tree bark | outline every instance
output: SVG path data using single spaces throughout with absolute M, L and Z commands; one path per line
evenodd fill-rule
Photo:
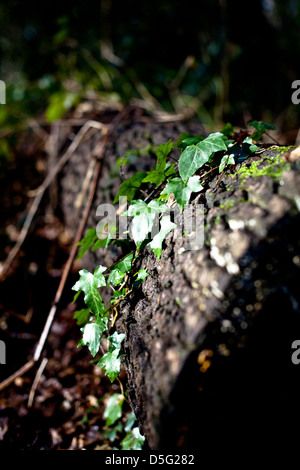
M 240 176 L 227 174 L 221 185 L 215 183 L 219 176 L 212 180 L 197 202 L 204 204 L 205 244 L 199 251 L 184 251 L 184 241 L 176 238 L 176 232 L 169 234 L 160 260 L 148 249 L 142 253 L 134 269 L 146 268 L 149 275 L 143 282 L 121 305 L 118 329 L 126 334 L 124 363 L 127 371 L 129 399 L 151 449 L 198 448 L 201 442 L 225 440 L 229 431 L 230 439 L 246 438 L 254 427 L 257 440 L 270 433 L 274 438 L 282 437 L 300 417 L 295 410 L 300 387 L 298 367 L 291 362 L 292 344 L 300 335 L 299 281 L 300 249 L 298 232 L 299 224 L 300 173 L 298 165 L 283 173 L 279 183 L 270 176 L 246 178 L 242 190 Z M 253 158 L 243 164 L 249 165 L 252 160 L 270 157 L 270 151 Z
M 186 249 L 186 239 L 174 231 L 167 236 L 160 260 L 149 248 L 145 248 L 136 261 L 128 282 L 132 292 L 121 302 L 117 325 L 118 333 L 125 333 L 123 364 L 127 374 L 129 400 L 150 449 L 198 448 L 212 439 L 224 440 L 244 438 L 254 423 L 257 440 L 269 432 L 274 439 L 280 436 L 292 415 L 295 422 L 300 416 L 294 408 L 300 389 L 298 368 L 291 361 L 293 340 L 300 339 L 300 291 L 299 287 L 300 247 L 298 232 L 300 219 L 300 164 L 299 159 L 279 175 L 271 174 L 242 178 L 238 171 L 241 165 L 206 180 L 204 189 L 193 202 L 194 208 L 203 207 L 204 243 L 200 249 Z M 135 123 L 127 128 L 121 126 L 116 132 L 104 159 L 105 169 L 100 181 L 94 207 L 88 225 L 93 228 L 97 223 L 94 210 L 100 202 L 111 202 L 121 181 L 115 165 L 118 157 L 123 157 L 126 150 L 146 146 L 150 139 L 154 146 L 176 137 L 185 129 L 183 125 Z M 83 156 L 74 158 L 61 181 L 63 208 L 68 224 L 72 225 L 72 211 L 69 204 L 74 202 L 74 184 L 70 182 L 70 175 L 83 174 L 75 168 L 84 167 L 87 151 L 83 150 Z M 87 269 L 102 264 L 107 266 L 121 254 L 118 250 L 110 251 L 106 255 L 101 251 L 87 255 L 83 260 L 83 267 Z M 135 160 L 125 177 L 130 176 L 130 171 L 150 169 L 151 160 L 149 156 Z M 277 150 L 270 150 L 244 161 L 242 166 L 250 166 L 252 162 L 275 157 Z M 133 274 L 144 267 L 150 275 L 138 286 Z

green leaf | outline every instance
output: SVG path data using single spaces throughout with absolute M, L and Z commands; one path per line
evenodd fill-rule
M 203 188 L 203 187 L 199 181 L 200 177 L 196 175 L 191 177 L 190 177 L 187 183 L 187 185 L 185 189 L 189 195 L 188 198 L 188 202 L 190 198 L 190 194 L 188 192 L 188 191 L 195 192 L 200 192 Z
M 92 251 L 95 251 L 101 247 L 106 248 L 111 243 L 113 239 L 109 236 L 105 238 L 99 238 L 95 243 L 92 249 Z
M 234 131 L 234 128 L 231 123 L 227 122 L 224 127 L 220 130 L 221 133 L 228 138 L 232 136 Z
M 113 382 L 119 374 L 121 365 L 121 359 L 119 356 L 121 346 L 121 342 L 125 339 L 125 334 L 118 334 L 116 331 L 113 335 L 108 338 L 109 344 L 110 342 L 109 350 L 101 359 L 97 364 L 105 371 L 111 382 Z
M 117 332 L 115 332 L 108 338 L 109 344 L 110 342 L 109 351 L 113 351 L 115 349 L 120 349 L 122 341 L 125 339 L 125 334 L 121 333 L 122 334 L 118 334 Z
M 116 393 L 112 395 L 111 396 L 108 400 L 103 416 L 106 420 L 106 426 L 110 426 L 114 424 L 122 415 L 122 406 L 125 398 L 122 394 L 118 394 Z
M 197 144 L 198 143 L 204 139 L 205 138 L 201 135 L 192 136 L 191 134 L 187 133 L 181 133 L 179 136 L 178 140 L 176 141 L 175 146 L 180 148 L 183 149 L 187 147 L 189 145 Z
M 158 214 L 166 211 L 168 208 L 165 204 L 155 199 L 148 204 L 141 200 L 132 201 L 132 205 L 128 209 L 123 215 L 127 215 L 133 218 L 131 226 L 132 236 L 138 248 L 142 242 L 146 239 L 153 226 L 155 220 L 156 214 Z
M 122 422 L 118 422 L 113 428 L 110 428 L 103 432 L 102 434 L 105 439 L 109 439 L 113 443 L 116 439 L 117 434 L 122 432 L 123 430 Z
M 166 166 L 165 175 L 167 177 L 177 174 L 177 171 L 175 170 L 175 166 L 176 165 L 172 164 L 168 167 L 168 165 Z
M 156 187 L 164 181 L 166 177 L 164 173 L 156 170 L 152 170 L 148 172 L 147 171 L 147 175 L 143 180 L 143 182 L 147 182 L 152 183 Z
M 79 249 L 77 260 L 81 259 L 84 255 L 86 251 L 92 248 L 92 251 L 95 251 L 101 247 L 106 248 L 110 243 L 114 239 L 110 237 L 110 232 L 109 235 L 105 238 L 98 238 L 96 229 L 88 229 L 86 236 L 79 242 L 77 246 L 81 246 L 80 251 Z
M 90 315 L 90 310 L 88 309 L 83 309 L 75 311 L 74 315 L 74 319 L 78 320 L 77 321 L 77 325 L 81 325 L 85 323 L 89 319 Z
M 173 147 L 173 142 L 170 140 L 164 144 L 160 144 L 156 149 L 157 160 L 156 169 L 157 172 L 164 172 L 166 165 L 166 158 L 171 151 Z
M 224 143 L 223 136 L 220 132 L 217 132 L 212 134 L 202 141 L 195 145 L 188 146 L 182 153 L 179 159 L 179 172 L 184 182 L 187 182 L 189 177 L 193 175 L 196 171 L 208 161 L 212 153 L 217 151 L 226 150 L 226 144 Z
M 108 321 L 108 317 L 96 318 L 95 323 L 89 323 L 82 328 L 81 329 L 83 336 L 81 342 L 80 340 L 80 345 L 87 345 L 93 357 L 98 353 L 100 347 L 101 337 L 102 333 L 107 330 Z
M 127 433 L 125 437 L 121 442 L 121 449 L 124 450 L 142 450 L 143 445 L 145 440 L 145 437 L 141 435 L 138 427 L 134 427 L 131 432 Z
M 81 246 L 80 250 L 79 250 L 77 259 L 79 260 L 80 259 L 84 256 L 85 252 L 92 247 L 95 243 L 98 237 L 95 229 L 88 229 L 86 236 L 77 244 L 77 246 Z
M 136 172 L 133 176 L 126 180 L 121 184 L 118 192 L 114 199 L 113 203 L 114 203 L 118 202 L 120 197 L 125 195 L 130 203 L 133 199 L 137 190 L 139 189 L 145 176 L 147 176 L 145 172 L 138 171 L 140 172 Z
M 248 137 L 244 139 L 243 143 L 247 143 L 250 144 L 250 151 L 254 153 L 259 150 L 259 147 L 254 144 L 253 143 L 253 139 L 250 137 Z
M 115 350 L 111 352 L 107 352 L 101 359 L 98 363 L 99 366 L 105 371 L 111 382 L 113 382 L 119 374 L 120 372 L 121 360 L 119 356 L 119 351 Z
M 127 273 L 122 273 L 122 272 L 115 268 L 114 268 L 109 275 L 107 281 L 107 285 L 108 287 L 111 283 L 112 284 L 115 286 L 116 286 L 121 283 L 126 274 Z
M 154 237 L 152 241 L 148 244 L 150 247 L 154 252 L 158 258 L 160 258 L 162 250 L 162 244 L 167 234 L 176 227 L 176 224 L 172 223 L 170 219 L 170 216 L 163 216 L 161 220 L 161 227 L 159 232 Z
M 147 172 L 147 176 L 143 180 L 143 182 L 147 182 L 152 183 L 156 188 L 160 184 L 165 180 L 167 176 L 174 173 L 174 164 L 171 169 L 169 168 L 165 173 L 166 167 L 166 158 L 171 151 L 173 147 L 173 143 L 170 139 L 166 144 L 160 144 L 156 149 L 157 160 L 156 169 L 151 171 Z
M 271 130 L 276 130 L 276 127 L 271 124 L 262 121 L 258 121 L 253 120 L 249 121 L 248 121 L 247 125 L 254 127 L 257 130 L 251 136 L 254 141 L 256 141 L 260 140 L 263 134 L 265 133 L 266 129 Z
M 136 273 L 135 272 L 134 276 L 137 276 L 137 281 L 140 280 L 144 280 L 149 274 L 146 269 L 141 269 Z
M 253 127 L 258 130 L 262 129 L 262 128 L 270 130 L 276 130 L 276 128 L 274 125 L 267 123 L 263 121 L 261 121 L 250 120 L 247 124 Z
M 80 95 L 77 93 L 72 93 L 64 91 L 60 91 L 55 93 L 50 96 L 50 102 L 46 110 L 45 115 L 47 121 L 50 122 L 63 118 L 67 110 L 68 110 L 78 103 L 80 99 Z
M 128 417 L 126 423 L 124 427 L 125 432 L 127 432 L 131 430 L 135 422 L 136 422 L 136 418 L 134 413 L 132 412 L 131 412 Z
M 84 300 L 87 306 L 96 316 L 101 316 L 104 312 L 105 307 L 103 302 L 97 289 L 106 285 L 105 279 L 102 273 L 106 270 L 106 267 L 100 266 L 96 268 L 93 274 L 88 271 L 84 269 L 79 272 L 80 278 L 72 288 L 72 290 L 78 291 L 74 298 L 74 302 L 76 300 L 80 292 L 84 292 Z
M 234 153 L 229 155 L 224 155 L 221 160 L 219 167 L 219 173 L 221 173 L 224 169 L 226 166 L 230 165 L 234 165 L 235 163 Z
M 107 285 L 112 284 L 116 286 L 116 285 L 120 284 L 123 279 L 125 276 L 125 274 L 131 270 L 132 262 L 132 260 L 134 255 L 135 254 L 131 253 L 113 267 L 110 274 L 109 274 L 107 282 Z
M 187 184 L 184 183 L 182 179 L 178 177 L 174 178 L 166 185 L 164 189 L 160 194 L 163 195 L 169 196 L 169 194 L 173 193 L 176 201 L 181 210 L 189 202 L 191 194 L 194 192 L 200 192 L 203 188 L 199 181 L 200 177 L 196 175 L 189 178 Z
M 135 254 L 131 253 L 128 255 L 114 266 L 116 268 L 120 271 L 120 272 L 125 273 L 131 270 L 132 262 L 134 255 Z
M 112 304 L 118 299 L 121 297 L 123 297 L 126 293 L 126 289 L 125 287 L 120 290 L 114 291 L 112 297 L 111 301 L 110 299 L 110 304 Z

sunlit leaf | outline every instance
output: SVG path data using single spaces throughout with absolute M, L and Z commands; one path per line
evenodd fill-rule
M 139 189 L 146 174 L 145 172 L 137 171 L 133 176 L 126 180 L 120 185 L 119 190 L 117 194 L 114 199 L 113 203 L 114 203 L 118 202 L 120 197 L 125 195 L 130 203 L 133 199 L 137 190 Z
M 208 161 L 212 153 L 217 151 L 226 150 L 226 144 L 224 143 L 223 136 L 220 132 L 217 132 L 212 134 L 202 141 L 196 145 L 192 145 L 185 148 L 180 157 L 179 162 L 179 171 L 180 175 L 184 182 L 187 182 L 188 178 L 193 175 L 196 171 Z
M 199 181 L 200 177 L 196 175 L 189 178 L 187 183 L 185 184 L 182 179 L 178 177 L 173 179 L 166 185 L 164 189 L 160 194 L 163 195 L 169 196 L 169 194 L 173 193 L 176 201 L 181 210 L 189 202 L 191 194 L 194 192 L 199 192 L 204 188 Z
M 145 440 L 145 437 L 141 435 L 138 427 L 136 427 L 132 429 L 132 431 L 127 433 L 125 437 L 121 442 L 121 449 L 124 450 L 142 450 L 143 445 Z
M 127 215 L 133 218 L 131 226 L 132 236 L 137 246 L 139 246 L 148 236 L 149 232 L 151 232 L 156 216 L 156 215 L 164 212 L 169 209 L 165 204 L 160 201 L 154 199 L 148 204 L 141 200 L 132 201 L 132 204 L 129 208 L 124 215 Z
M 108 338 L 110 344 L 108 352 L 104 355 L 98 363 L 99 366 L 105 371 L 111 382 L 113 382 L 120 373 L 121 362 L 121 358 L 119 355 L 121 346 L 121 342 L 124 340 L 125 336 L 124 334 L 118 334 L 116 331 L 113 335 Z
M 108 321 L 108 317 L 102 317 L 96 318 L 95 322 L 86 324 L 81 330 L 83 334 L 82 339 L 79 345 L 87 345 L 93 357 L 98 353 L 100 347 L 101 337 L 102 333 L 107 330 Z
M 162 250 L 162 244 L 167 234 L 177 226 L 172 222 L 171 221 L 169 216 L 163 216 L 161 220 L 160 226 L 160 230 L 154 237 L 152 241 L 148 244 L 150 247 L 154 252 L 158 258 L 160 258 Z
M 110 396 L 107 403 L 103 416 L 106 420 L 106 426 L 110 426 L 114 424 L 122 415 L 122 407 L 125 397 L 121 394 L 119 394 L 115 393 Z
M 100 266 L 96 268 L 93 274 L 88 271 L 84 269 L 79 272 L 80 278 L 72 288 L 73 290 L 77 291 L 77 295 L 73 298 L 76 300 L 80 292 L 84 292 L 84 300 L 87 306 L 96 316 L 101 316 L 104 312 L 105 307 L 103 302 L 97 289 L 106 285 L 105 279 L 102 273 L 106 270 L 106 267 Z

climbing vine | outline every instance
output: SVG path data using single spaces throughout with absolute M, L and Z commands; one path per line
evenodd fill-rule
M 213 172 L 219 173 L 221 178 L 225 168 L 234 171 L 235 165 L 244 161 L 251 155 L 261 151 L 256 142 L 266 130 L 275 129 L 272 125 L 259 121 L 252 121 L 248 124 L 254 128 L 254 132 L 235 132 L 231 124 L 227 124 L 218 132 L 213 133 L 206 137 L 199 135 L 193 136 L 186 133 L 181 134 L 176 142 L 169 141 L 155 148 L 156 158 L 156 167 L 146 173 L 139 171 L 122 183 L 114 199 L 114 204 L 125 198 L 130 207 L 120 215 L 131 219 L 130 233 L 132 248 L 128 253 L 129 242 L 119 236 L 129 232 L 118 233 L 115 224 L 102 224 L 100 234 L 98 229 L 88 229 L 86 235 L 79 243 L 78 259 L 82 258 L 87 250 L 96 250 L 101 247 L 106 248 L 115 242 L 119 247 L 123 242 L 127 250 L 124 257 L 108 267 L 99 265 L 92 274 L 83 268 L 79 273 L 79 279 L 72 288 L 76 292 L 74 302 L 82 292 L 86 308 L 76 311 L 74 316 L 81 328 L 82 336 L 78 346 L 87 346 L 100 367 L 104 370 L 111 382 L 116 380 L 120 372 L 122 352 L 122 345 L 125 335 L 113 330 L 117 313 L 117 305 L 149 275 L 144 268 L 134 274 L 135 280 L 131 289 L 127 285 L 128 276 L 143 248 L 147 246 L 160 258 L 165 237 L 176 227 L 176 223 L 172 222 L 169 213 L 170 205 L 177 203 L 178 211 L 183 211 L 193 195 L 202 192 L 207 175 Z M 106 307 L 98 289 L 105 288 L 112 290 L 110 304 Z M 148 237 L 159 218 L 159 229 L 154 236 Z M 140 445 L 141 436 L 137 436 L 138 441 L 133 445 Z M 178 160 L 172 154 L 177 150 Z M 248 174 L 243 165 L 241 170 Z M 103 342 L 106 346 L 106 350 L 102 347 Z M 142 199 L 141 195 L 148 195 Z
M 199 135 L 193 136 L 186 133 L 181 134 L 176 142 L 169 141 L 156 147 L 156 168 L 147 172 L 138 172 L 122 183 L 114 199 L 115 204 L 124 196 L 129 203 L 129 207 L 120 217 L 131 217 L 131 236 L 135 246 L 129 253 L 109 267 L 99 265 L 92 274 L 83 268 L 79 273 L 79 279 L 72 288 L 76 292 L 74 302 L 82 292 L 86 308 L 76 311 L 74 316 L 81 328 L 82 336 L 78 346 L 87 346 L 92 356 L 96 357 L 101 350 L 101 355 L 97 364 L 105 371 L 111 382 L 115 380 L 120 372 L 121 358 L 121 348 L 125 335 L 116 333 L 108 334 L 114 325 L 114 313 L 118 305 L 130 292 L 126 286 L 126 281 L 136 259 L 144 247 L 148 246 L 160 259 L 164 238 L 177 226 L 168 215 L 170 197 L 181 211 L 188 204 L 193 193 L 198 193 L 203 190 L 203 183 L 208 173 L 215 171 L 222 173 L 225 169 L 243 161 L 260 150 L 256 143 L 267 130 L 276 128 L 270 124 L 259 121 L 251 121 L 247 123 L 254 128 L 254 132 L 236 132 L 231 124 L 227 124 L 218 132 L 213 133 L 206 137 Z M 79 243 L 78 259 L 82 258 L 88 249 L 95 251 L 101 247 L 107 248 L 110 244 L 124 242 L 126 240 L 119 240 L 115 225 L 109 228 L 107 224 L 101 227 L 106 235 L 100 237 L 97 229 L 88 229 L 86 235 Z M 98 291 L 102 286 L 112 290 L 110 305 L 106 307 Z M 133 288 L 149 275 L 144 268 L 135 274 L 136 278 Z M 160 220 L 160 229 L 150 241 L 149 236 L 158 216 Z M 141 187 L 151 190 L 145 199 L 135 198 L 137 194 L 142 194 Z M 173 149 L 179 149 L 179 159 L 174 163 Z M 104 338 L 108 346 L 106 353 L 101 346 L 101 342 Z M 250 172 L 242 167 L 241 171 Z

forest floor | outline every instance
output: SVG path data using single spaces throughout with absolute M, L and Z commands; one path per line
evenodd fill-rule
M 71 288 L 78 276 L 75 262 L 69 276 L 40 360 L 27 373 L 18 377 L 0 392 L 0 448 L 4 450 L 13 449 L 20 450 L 97 449 L 101 450 L 118 448 L 122 434 L 112 442 L 106 437 L 105 419 L 103 414 L 108 398 L 114 393 L 121 393 L 118 382 L 112 384 L 99 367 L 91 361 L 92 357 L 86 348 L 77 347 L 81 335 L 80 328 L 73 318 L 75 307 Z M 46 198 L 41 205 L 19 254 L 14 260 L 6 277 L 0 284 L 0 340 L 4 341 L 6 348 L 6 364 L 0 364 L 0 383 L 25 364 L 33 355 L 55 296 L 70 249 L 71 238 L 59 217 L 48 210 Z M 5 260 L 16 240 L 31 202 L 27 192 L 42 183 L 46 173 L 46 153 L 40 146 L 39 138 L 34 135 L 20 137 L 12 158 L 1 168 L 0 177 L 0 248 L 1 260 Z M 124 422 L 131 410 L 125 401 L 123 417 Z M 39 378 L 39 368 L 42 363 L 44 368 Z M 124 380 L 126 375 L 122 371 L 120 379 Z

